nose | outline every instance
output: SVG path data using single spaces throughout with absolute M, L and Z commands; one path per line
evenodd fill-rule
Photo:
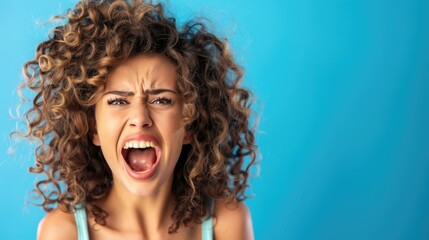
M 138 101 L 138 103 L 135 103 L 132 107 L 130 114 L 129 125 L 132 127 L 136 127 L 141 128 L 139 127 L 146 128 L 151 127 L 153 123 L 150 114 L 149 110 L 144 102 L 145 101 Z

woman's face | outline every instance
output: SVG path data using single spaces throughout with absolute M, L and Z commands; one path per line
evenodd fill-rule
M 183 145 L 189 143 L 190 138 L 186 133 L 183 122 L 182 107 L 182 101 L 177 89 L 177 75 L 175 67 L 167 58 L 157 55 L 145 55 L 134 57 L 124 62 L 109 75 L 105 89 L 95 106 L 95 124 L 92 139 L 94 144 L 101 147 L 104 156 L 112 172 L 115 186 L 123 188 L 138 196 L 150 196 L 157 192 L 164 186 L 169 187 L 172 181 L 173 173 Z

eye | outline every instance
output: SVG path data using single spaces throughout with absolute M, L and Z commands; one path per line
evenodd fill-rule
M 124 105 L 128 104 L 128 101 L 126 99 L 122 98 L 115 98 L 113 99 L 108 99 L 107 102 L 108 105 Z
M 163 105 L 168 105 L 172 104 L 172 99 L 164 97 L 159 97 L 154 99 L 149 102 L 150 104 Z

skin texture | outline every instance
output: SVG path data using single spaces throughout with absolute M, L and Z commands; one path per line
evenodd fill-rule
M 95 109 L 95 132 L 93 136 L 93 143 L 101 148 L 104 156 L 112 172 L 115 184 L 113 188 L 120 196 L 129 192 L 136 196 L 149 197 L 157 194 L 162 187 L 170 189 L 172 181 L 172 174 L 184 143 L 189 143 L 189 138 L 182 123 L 182 109 L 180 97 L 177 93 L 177 80 L 175 68 L 167 59 L 159 56 L 138 56 L 127 61 L 121 65 L 109 76 L 105 91 L 97 102 Z M 122 156 L 121 152 L 125 144 L 125 138 L 130 139 L 145 137 L 150 137 L 161 151 L 157 172 L 154 176 L 146 181 L 139 181 L 130 177 L 125 170 L 126 163 Z M 157 94 L 147 94 L 143 92 L 163 88 L 164 92 Z M 125 91 L 129 96 L 121 96 Z M 167 99 L 172 103 L 166 103 Z
M 183 124 L 182 105 L 181 99 L 177 91 L 177 79 L 175 67 L 168 59 L 159 55 L 140 55 L 129 59 L 120 65 L 108 76 L 105 90 L 98 99 L 95 108 L 95 118 L 92 122 L 92 140 L 93 144 L 100 147 L 109 167 L 112 171 L 114 184 L 107 197 L 100 200 L 96 203 L 110 214 L 104 226 L 95 223 L 95 219 L 90 214 L 88 220 L 91 239 L 201 239 L 201 224 L 194 223 L 180 227 L 177 233 L 169 235 L 167 229 L 173 222 L 171 216 L 175 203 L 171 189 L 173 182 L 173 172 L 179 157 L 183 145 L 190 142 L 191 135 L 187 133 Z M 215 202 L 214 239 L 226 240 L 231 239 L 253 239 L 253 231 L 249 211 L 244 203 L 240 202 L 226 203 L 223 199 Z M 155 173 L 150 177 L 142 180 L 131 177 L 125 169 L 127 164 L 121 153 L 126 139 L 140 139 L 149 137 L 159 149 Z M 39 224 L 38 239 L 44 240 L 57 239 L 77 239 L 77 230 L 73 215 L 56 209 L 46 215 Z M 154 94 L 155 89 L 164 89 Z
M 250 240 L 254 239 L 252 224 L 249 211 L 246 205 L 242 202 L 238 203 L 233 208 L 222 201 L 216 201 L 216 205 L 214 213 L 216 216 L 214 223 L 214 239 L 219 240 L 238 240 L 236 239 Z M 77 240 L 77 234 L 76 225 L 72 214 L 65 213 L 59 209 L 55 209 L 47 214 L 42 220 L 39 225 L 37 239 L 42 240 L 55 240 L 59 239 L 70 240 Z M 112 240 L 117 239 L 171 239 L 193 239 L 197 240 L 201 239 L 201 225 L 195 225 L 195 231 L 191 237 L 186 238 L 181 238 L 177 235 L 171 235 L 164 238 L 159 238 L 151 236 L 147 238 L 121 232 L 109 231 L 104 239 Z M 99 239 L 95 238 L 91 237 L 91 239 Z

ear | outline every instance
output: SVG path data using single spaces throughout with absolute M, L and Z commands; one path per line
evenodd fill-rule
M 192 139 L 192 134 L 190 132 L 186 131 L 186 135 L 185 135 L 183 140 L 183 144 L 190 144 Z
M 94 145 L 99 146 L 100 146 L 100 139 L 97 130 L 96 125 L 95 118 L 90 118 L 89 121 L 89 133 L 92 141 Z

